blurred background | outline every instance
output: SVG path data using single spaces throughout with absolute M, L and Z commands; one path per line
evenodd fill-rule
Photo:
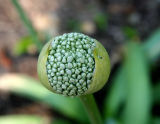
M 160 124 L 160 0 L 75 0 L 4 0 L 0 0 L 0 124 L 90 124 L 86 113 L 79 99 L 77 98 L 69 98 L 54 94 L 42 87 L 38 80 L 37 73 L 37 59 L 42 46 L 52 37 L 70 32 L 81 32 L 90 36 L 96 39 L 102 43 L 108 52 L 111 60 L 111 74 L 108 82 L 102 90 L 94 94 L 96 100 L 105 124 Z

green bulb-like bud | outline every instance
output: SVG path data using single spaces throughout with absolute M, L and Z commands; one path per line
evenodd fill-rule
M 108 79 L 110 71 L 110 64 L 109 57 L 105 49 L 98 41 L 83 34 L 79 33 L 68 33 L 60 36 L 58 36 L 49 41 L 43 48 L 39 56 L 38 63 L 38 73 L 41 83 L 48 89 L 55 93 L 62 94 L 66 96 L 79 96 L 89 94 L 91 94 L 99 90 L 104 86 Z

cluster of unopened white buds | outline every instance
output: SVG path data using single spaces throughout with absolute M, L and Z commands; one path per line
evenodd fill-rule
M 74 96 L 83 94 L 89 87 L 93 74 L 93 73 L 95 66 L 94 60 L 93 53 L 92 53 L 95 46 L 95 44 L 94 39 L 92 39 L 85 35 L 78 33 L 71 33 L 67 34 L 64 34 L 60 36 L 54 38 L 51 44 L 51 49 L 50 49 L 46 65 L 48 78 L 51 85 L 56 92 L 65 95 Z
M 96 40 L 88 36 L 81 33 L 67 33 L 60 36 L 58 36 L 54 38 L 44 46 L 38 60 L 38 73 L 42 84 L 50 90 L 56 93 L 65 95 L 66 96 L 78 96 L 95 92 L 102 88 L 106 82 L 108 78 L 110 70 L 110 66 L 108 54 L 107 53 L 103 46 Z

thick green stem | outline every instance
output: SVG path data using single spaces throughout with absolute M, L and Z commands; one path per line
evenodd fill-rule
M 100 113 L 97 106 L 93 95 L 84 95 L 86 96 L 81 96 L 80 98 L 84 106 L 86 111 L 87 111 L 89 117 L 92 124 L 102 124 L 102 120 L 100 114 Z

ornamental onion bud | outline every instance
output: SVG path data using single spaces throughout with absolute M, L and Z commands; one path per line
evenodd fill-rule
M 41 83 L 48 89 L 55 93 L 62 94 L 66 96 L 79 96 L 89 94 L 91 94 L 101 89 L 107 81 L 109 76 L 110 70 L 110 64 L 109 57 L 105 49 L 98 41 L 83 34 L 79 33 L 67 33 L 60 36 L 58 36 L 49 41 L 43 48 L 39 56 L 38 63 L 38 73 Z

